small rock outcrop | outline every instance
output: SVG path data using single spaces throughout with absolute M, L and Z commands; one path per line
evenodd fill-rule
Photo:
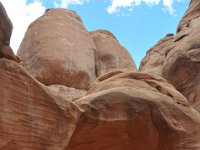
M 111 32 L 104 30 L 95 30 L 97 31 L 92 31 L 91 34 L 92 37 L 96 46 L 95 53 L 95 58 L 96 72 L 97 76 L 100 76 L 112 70 L 117 69 L 119 69 L 128 68 L 137 70 L 135 64 L 127 50 L 122 46 L 120 44 L 116 38 Z
M 157 75 L 162 76 L 162 71 L 164 62 L 166 57 L 168 53 L 173 47 L 174 35 L 172 34 L 167 34 L 166 37 L 165 37 L 158 42 L 157 44 L 147 51 L 146 55 L 141 62 L 139 70 L 143 72 L 152 73 Z

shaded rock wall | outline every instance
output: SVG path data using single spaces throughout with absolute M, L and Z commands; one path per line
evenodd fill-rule
M 146 56 L 141 63 L 140 70 L 144 72 L 151 72 L 157 75 L 157 72 L 169 81 L 173 85 L 175 86 L 177 90 L 181 92 L 187 98 L 189 102 L 196 110 L 200 111 L 200 52 L 200 43 L 199 45 L 200 38 L 199 34 L 200 30 L 200 2 L 197 0 L 192 0 L 184 16 L 180 22 L 177 30 L 177 34 L 171 37 L 170 40 L 164 40 L 163 44 L 158 44 L 148 51 Z M 161 55 L 164 51 L 165 55 Z

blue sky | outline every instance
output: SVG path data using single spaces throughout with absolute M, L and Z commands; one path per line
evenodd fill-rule
M 145 55 L 146 51 L 167 34 L 170 33 L 175 33 L 178 23 L 186 10 L 190 0 L 50 0 L 20 0 L 13 6 L 18 7 L 15 5 L 20 5 L 21 11 L 20 16 L 16 16 L 16 12 L 13 14 L 15 8 L 11 6 L 17 0 L 1 0 L 5 6 L 8 13 L 12 20 L 15 28 L 13 37 L 11 43 L 11 47 L 13 42 L 14 51 L 16 52 L 18 46 L 28 25 L 29 24 L 44 12 L 44 10 L 50 7 L 62 7 L 74 10 L 80 15 L 87 29 L 90 31 L 98 29 L 106 29 L 111 31 L 117 38 L 122 45 L 129 51 L 138 67 L 140 62 Z M 23 21 L 19 25 L 19 20 L 15 20 L 15 18 L 19 18 L 21 17 L 25 18 L 23 25 Z M 26 28 L 19 31 L 19 27 L 22 28 Z M 24 16 L 21 14 L 25 13 Z

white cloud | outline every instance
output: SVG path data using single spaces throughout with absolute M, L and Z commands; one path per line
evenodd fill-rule
M 86 2 L 89 2 L 89 0 L 55 0 L 54 2 L 54 6 L 57 7 L 67 8 L 69 4 L 70 5 L 82 5 Z
M 39 0 L 35 0 L 34 2 L 27 4 L 27 0 L 1 0 L 1 1 L 5 8 L 7 12 L 9 17 L 11 20 L 13 24 L 13 31 L 11 39 L 11 47 L 12 47 L 14 52 L 16 53 L 21 42 L 27 29 L 27 28 L 31 22 L 32 22 L 44 13 L 45 9 L 45 8 Z
M 174 12 L 173 5 L 174 1 L 180 2 L 184 0 L 111 0 L 111 4 L 107 9 L 108 13 L 112 14 L 117 12 L 120 11 L 120 8 L 126 8 L 128 7 L 129 9 L 135 6 L 137 6 L 141 4 L 141 3 L 145 3 L 143 4 L 154 6 L 152 5 L 157 5 L 161 2 L 163 2 L 163 5 L 171 15 L 175 13 Z

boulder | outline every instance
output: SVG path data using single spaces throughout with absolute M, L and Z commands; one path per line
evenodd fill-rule
M 100 76 L 114 69 L 120 69 L 129 68 L 137 70 L 135 64 L 128 51 L 122 46 L 120 44 L 114 35 L 110 32 L 106 30 L 95 30 L 97 31 L 93 31 L 90 33 L 96 46 L 95 55 L 96 72 L 97 76 Z
M 29 27 L 21 44 L 17 54 L 21 57 L 22 61 L 22 65 L 38 80 L 46 85 L 51 85 L 58 84 L 73 88 L 87 90 L 92 82 L 96 77 L 95 72 L 95 61 L 94 52 L 95 46 L 89 34 L 85 28 L 80 17 L 74 12 L 69 10 L 63 9 L 50 9 L 45 12 L 45 14 L 32 23 Z
M 89 91 L 87 96 L 73 102 L 80 107 L 83 112 L 80 117 L 80 119 L 69 143 L 67 150 L 73 150 L 88 149 L 95 150 L 99 149 L 104 150 L 119 150 L 123 149 L 130 150 L 136 149 L 141 150 L 177 150 L 200 149 L 199 141 L 200 143 L 200 114 L 191 107 L 184 96 L 174 89 L 174 87 L 166 82 L 163 78 L 145 73 L 139 73 L 131 71 L 116 70 L 100 77 L 96 80 Z

